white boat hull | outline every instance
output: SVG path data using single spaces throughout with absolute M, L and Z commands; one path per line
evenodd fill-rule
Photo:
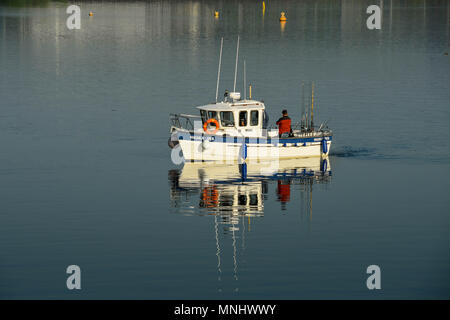
M 217 140 L 211 137 L 199 137 L 200 138 L 182 139 L 178 140 L 183 156 L 186 161 L 218 161 L 233 162 L 247 160 L 264 160 L 287 159 L 328 156 L 331 145 L 331 137 L 318 137 L 306 139 L 272 139 L 268 144 L 266 139 L 261 143 L 255 139 L 241 139 L 237 142 L 224 142 L 220 136 Z

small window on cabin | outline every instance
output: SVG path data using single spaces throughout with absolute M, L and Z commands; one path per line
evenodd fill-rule
M 233 112 L 229 111 L 224 111 L 220 112 L 221 125 L 224 127 L 234 127 L 235 123 L 234 122 L 234 117 Z
M 255 110 L 251 111 L 250 119 L 251 117 L 250 122 L 251 126 L 257 126 L 259 123 L 259 112 L 258 110 Z
M 213 118 L 217 120 L 217 112 L 215 111 L 208 111 L 208 119 L 212 119 Z
M 247 126 L 247 111 L 241 111 L 239 114 L 239 126 Z

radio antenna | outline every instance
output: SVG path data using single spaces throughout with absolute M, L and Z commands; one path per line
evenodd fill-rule
M 306 118 L 305 111 L 305 98 L 304 85 L 304 81 L 302 81 L 301 86 L 301 100 L 302 98 L 301 105 L 301 115 L 300 113 L 301 119 L 301 127 L 303 128 L 307 127 L 305 125 L 305 116 Z
M 237 71 L 238 61 L 239 45 L 239 36 L 238 34 L 237 44 L 236 59 L 235 68 L 235 72 L 234 83 L 233 92 L 235 92 L 236 88 Z
M 219 60 L 218 72 L 217 79 L 216 93 L 216 97 L 215 100 L 217 104 L 218 96 L 219 82 L 220 78 L 221 62 L 222 56 L 223 42 L 223 38 L 222 36 L 221 41 L 220 53 Z
M 246 62 L 244 58 L 244 78 L 243 76 L 244 84 L 244 100 L 248 99 L 247 98 L 246 93 Z
M 311 101 L 311 130 L 314 131 L 314 82 L 312 82 L 312 86 Z

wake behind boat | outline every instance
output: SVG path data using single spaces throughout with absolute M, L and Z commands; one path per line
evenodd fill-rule
M 316 129 L 313 121 L 314 99 L 314 85 L 312 84 L 310 106 L 304 108 L 300 123 L 293 127 L 289 133 L 280 134 L 280 130 L 268 128 L 268 118 L 264 102 L 251 99 L 251 85 L 249 89 L 249 100 L 246 96 L 246 87 L 245 60 L 244 64 L 244 96 L 242 100 L 240 92 L 236 92 L 236 78 L 238 61 L 239 41 L 238 37 L 234 86 L 233 92 L 225 92 L 223 101 L 217 102 L 220 74 L 223 40 L 221 44 L 216 94 L 216 102 L 198 107 L 200 115 L 171 114 L 171 137 L 168 143 L 175 153 L 181 150 L 185 161 L 232 161 L 288 159 L 307 157 L 326 157 L 330 149 L 332 138 L 332 131 L 323 123 Z

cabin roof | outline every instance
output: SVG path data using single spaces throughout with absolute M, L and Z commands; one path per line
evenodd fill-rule
M 231 111 L 238 110 L 261 109 L 265 109 L 264 103 L 254 100 L 238 100 L 240 101 L 230 102 L 222 102 L 214 103 L 197 107 L 198 109 L 210 111 Z

